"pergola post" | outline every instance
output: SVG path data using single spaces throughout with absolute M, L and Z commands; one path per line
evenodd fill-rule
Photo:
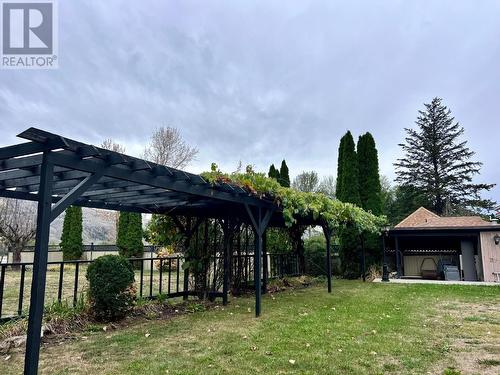
M 37 374 L 38 368 L 44 301 L 48 252 L 48 248 L 51 217 L 52 189 L 54 165 L 49 160 L 49 152 L 45 151 L 43 155 L 40 178 L 40 186 L 38 194 L 38 199 L 37 222 L 34 257 L 28 325 L 24 369 L 24 374 Z
M 267 230 L 265 230 L 262 235 L 262 247 L 263 269 L 263 280 L 262 291 L 265 295 L 267 293 L 268 279 L 268 264 L 267 243 Z
M 228 301 L 229 279 L 229 256 L 231 249 L 231 232 L 230 234 L 231 229 L 230 222 L 229 218 L 227 218 L 222 221 L 222 227 L 224 236 L 223 243 L 223 306 L 227 305 Z
M 326 261 L 327 285 L 328 293 L 331 293 L 332 287 L 332 276 L 331 255 L 331 242 L 332 230 L 328 224 L 325 224 L 322 226 L 326 241 Z
M 361 252 L 361 269 L 362 279 L 364 283 L 366 280 L 366 260 L 365 249 L 364 238 L 363 234 L 360 234 Z
M 192 235 L 196 231 L 203 220 L 201 218 L 197 218 L 193 226 L 191 217 L 187 217 L 186 225 L 183 225 L 180 221 L 176 216 L 171 216 L 174 223 L 184 236 L 184 249 L 186 253 L 184 259 L 185 262 L 190 260 L 189 251 Z M 183 288 L 183 300 L 187 300 L 189 295 L 189 269 L 185 267 L 184 271 Z
M 274 210 L 268 209 L 263 211 L 262 207 L 257 207 L 257 211 L 255 215 L 246 203 L 245 207 L 250 218 L 254 229 L 256 240 L 256 244 L 254 254 L 254 276 L 255 298 L 255 313 L 256 317 L 259 317 L 261 313 L 261 295 L 262 291 L 261 268 L 261 263 L 263 243 L 263 235 L 266 229 L 272 214 Z
M 384 230 L 383 234 L 382 235 L 383 257 L 383 261 L 382 280 L 384 282 L 388 282 L 389 280 L 388 266 L 387 261 L 386 246 L 386 242 L 387 230 Z

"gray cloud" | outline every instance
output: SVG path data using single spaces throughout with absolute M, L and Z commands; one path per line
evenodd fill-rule
M 393 177 L 392 163 L 400 153 L 397 145 L 404 137 L 403 127 L 412 126 L 418 110 L 434 96 L 441 96 L 465 128 L 470 147 L 477 152 L 477 158 L 485 163 L 480 179 L 486 182 L 500 182 L 500 173 L 497 165 L 499 125 L 494 110 L 500 97 L 499 2 L 448 1 L 432 2 L 410 1 L 353 2 L 287 1 L 237 2 L 145 1 L 128 3 L 98 0 L 82 2 L 59 1 L 59 69 L 52 71 L 0 71 L 0 128 L 4 145 L 16 142 L 14 135 L 32 125 L 92 143 L 111 137 L 125 144 L 130 153 L 139 154 L 153 129 L 161 124 L 178 127 L 186 139 L 200 149 L 199 159 L 189 168 L 196 172 L 207 169 L 213 160 L 226 170 L 233 170 L 240 159 L 265 171 L 271 162 L 277 163 L 286 158 L 293 174 L 314 168 L 321 174 L 335 174 L 338 140 L 348 128 L 356 135 L 369 131 L 373 133 L 379 147 L 382 173 Z M 490 195 L 500 201 L 500 187 Z

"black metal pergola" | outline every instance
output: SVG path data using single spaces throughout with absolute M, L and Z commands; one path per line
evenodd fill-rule
M 35 128 L 30 128 L 17 136 L 29 141 L 0 149 L 0 197 L 34 201 L 38 202 L 36 238 L 30 301 L 27 339 L 24 370 L 25 374 L 37 374 L 44 302 L 50 223 L 70 205 L 131 212 L 164 214 L 202 218 L 216 218 L 227 221 L 232 218 L 252 225 L 257 240 L 254 255 L 255 312 L 258 317 L 261 311 L 261 263 L 264 233 L 269 226 L 282 227 L 284 222 L 280 206 L 272 197 L 257 196 L 238 186 L 226 183 L 211 184 L 200 176 L 80 142 Z M 330 240 L 332 229 L 325 223 L 309 218 L 298 218 L 300 225 L 322 225 L 327 241 L 326 257 L 328 292 L 331 292 Z M 224 286 L 227 295 L 227 278 L 224 277 Z

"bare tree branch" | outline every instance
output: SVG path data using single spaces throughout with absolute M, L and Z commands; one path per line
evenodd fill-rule
M 4 243 L 8 250 L 13 252 L 14 258 L 14 262 L 21 262 L 21 257 L 20 253 L 29 242 L 35 238 L 36 232 L 36 214 L 37 212 L 36 203 L 32 202 L 24 201 L 13 199 L 0 198 L 0 240 Z
M 160 127 L 154 131 L 149 144 L 144 151 L 144 158 L 158 164 L 181 169 L 187 166 L 192 161 L 193 161 L 198 153 L 198 149 L 190 146 L 183 140 L 178 129 L 170 127 Z

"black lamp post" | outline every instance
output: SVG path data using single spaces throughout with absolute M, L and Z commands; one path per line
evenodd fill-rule
M 384 228 L 382 239 L 383 241 L 383 266 L 382 281 L 385 282 L 389 282 L 389 274 L 386 256 L 386 237 L 388 236 L 389 228 Z

